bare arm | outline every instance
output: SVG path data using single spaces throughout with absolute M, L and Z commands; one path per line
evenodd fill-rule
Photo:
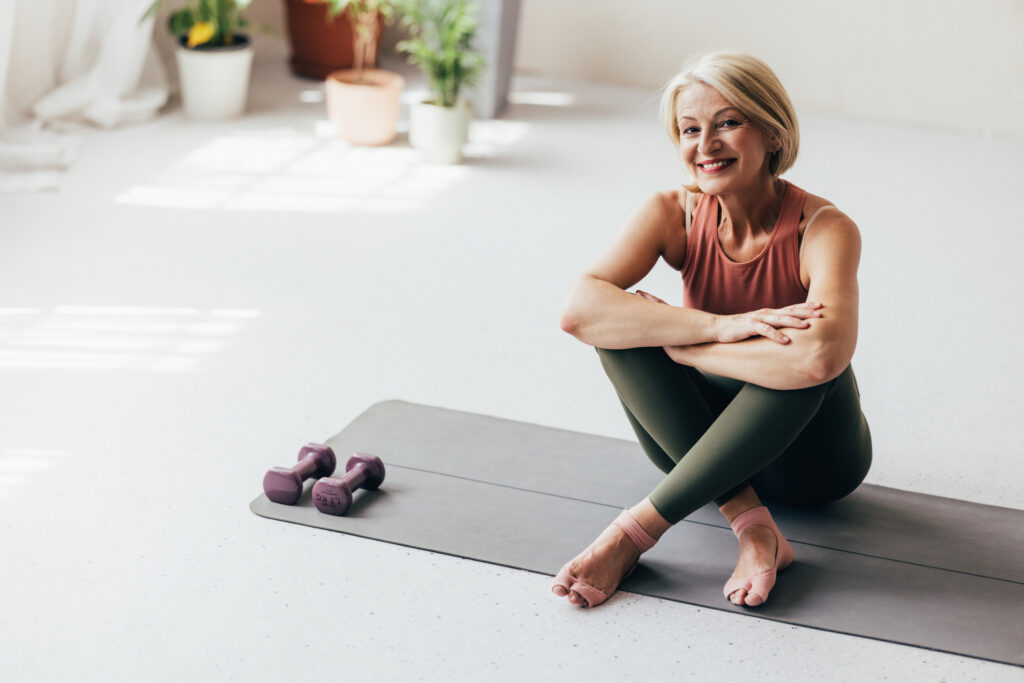
M 860 233 L 856 225 L 846 215 L 838 214 L 833 217 L 819 219 L 817 229 L 806 235 L 803 255 L 810 277 L 808 300 L 823 303 L 822 316 L 811 320 L 807 328 L 787 330 L 791 343 L 778 344 L 765 339 L 754 338 L 735 343 L 710 343 L 665 349 L 673 360 L 717 374 L 775 389 L 798 389 L 816 385 L 835 378 L 846 368 L 852 358 L 857 339 L 859 294 L 857 276 L 861 247 Z
M 654 195 L 639 206 L 628 218 L 625 226 L 611 247 L 589 268 L 574 280 L 562 308 L 560 321 L 562 329 L 589 345 L 610 349 L 698 344 L 715 340 L 715 316 L 705 312 L 653 303 L 625 291 L 648 274 L 660 258 L 681 264 L 685 243 L 681 207 L 669 193 Z

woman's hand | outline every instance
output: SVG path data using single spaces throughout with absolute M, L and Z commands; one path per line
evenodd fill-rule
M 823 304 L 815 302 L 803 302 L 780 309 L 770 309 L 766 308 L 746 313 L 722 316 L 718 316 L 716 327 L 716 341 L 723 343 L 737 342 L 755 336 L 762 336 L 782 344 L 787 344 L 791 339 L 778 329 L 786 327 L 804 329 L 810 326 L 806 319 L 822 317 L 821 309 Z M 651 302 L 667 304 L 664 300 L 642 290 L 637 290 L 636 295 Z M 672 347 L 666 347 L 667 352 Z
M 727 343 L 740 341 L 755 336 L 762 336 L 781 344 L 787 344 L 791 339 L 778 328 L 788 328 L 804 329 L 809 326 L 808 318 L 822 317 L 821 309 L 823 304 L 815 302 L 805 302 L 778 309 L 770 309 L 766 308 L 742 314 L 719 316 L 716 327 L 716 337 L 718 342 Z

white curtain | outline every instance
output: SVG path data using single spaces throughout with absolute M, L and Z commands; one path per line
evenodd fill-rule
M 61 172 L 73 163 L 81 138 L 74 133 L 86 125 L 109 127 L 153 117 L 168 98 L 167 77 L 152 42 L 153 18 L 139 22 L 152 0 L 0 0 L 0 191 L 28 191 L 58 188 Z

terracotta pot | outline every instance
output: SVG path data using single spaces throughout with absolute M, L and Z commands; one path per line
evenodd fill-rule
M 357 145 L 386 145 L 396 137 L 396 126 L 400 109 L 400 97 L 405 81 L 398 73 L 376 69 L 364 69 L 362 83 L 356 80 L 356 70 L 349 69 L 332 72 L 326 79 L 326 99 L 328 115 L 342 139 Z
M 321 0 L 285 0 L 287 27 L 292 52 L 290 62 L 292 72 L 297 75 L 322 80 L 332 71 L 351 67 L 354 63 L 353 50 L 353 33 L 351 25 L 344 12 L 328 22 L 327 4 Z M 378 38 L 380 33 L 381 21 L 377 22 Z

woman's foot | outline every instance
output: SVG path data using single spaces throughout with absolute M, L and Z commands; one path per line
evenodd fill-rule
M 611 595 L 639 559 L 641 553 L 635 544 L 623 530 L 613 523 L 608 526 L 593 543 L 563 568 L 571 577 L 585 583 L 607 595 Z M 589 602 L 578 592 L 556 583 L 552 588 L 553 592 L 562 597 L 567 595 L 570 602 L 581 607 L 590 607 Z
M 734 605 L 754 607 L 763 604 L 775 583 L 777 573 L 787 567 L 793 560 L 793 548 L 777 528 L 767 508 L 763 507 L 753 488 L 748 485 L 719 508 L 730 524 L 739 541 L 738 562 L 724 589 L 725 597 Z
M 591 607 L 607 600 L 638 562 L 640 555 L 650 549 L 671 525 L 661 517 L 649 500 L 645 500 L 628 510 L 624 510 L 614 522 L 585 550 L 563 567 L 555 579 L 552 591 L 562 597 L 567 597 L 571 603 L 583 607 Z
M 770 528 L 762 525 L 749 526 L 739 534 L 738 562 L 729 580 L 756 576 L 771 570 L 776 563 L 777 542 L 775 534 Z M 746 600 L 747 592 L 745 588 L 738 588 L 729 595 L 728 599 L 735 605 L 744 605 Z

